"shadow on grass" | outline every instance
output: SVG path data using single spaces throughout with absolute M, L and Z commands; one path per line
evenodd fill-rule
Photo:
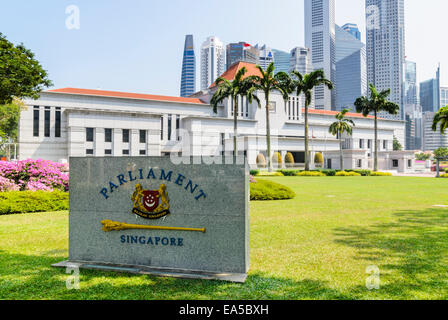
M 386 296 L 397 299 L 432 298 L 436 297 L 440 299 L 448 298 L 448 209 L 429 209 L 420 211 L 401 211 L 394 214 L 396 221 L 389 223 L 378 223 L 365 228 L 361 227 L 341 228 L 335 229 L 335 234 L 338 239 L 334 242 L 358 249 L 357 259 L 366 260 L 366 265 L 375 265 L 379 267 L 381 274 L 381 288 L 375 294 L 379 296 Z M 353 289 L 353 294 L 358 295 L 366 288 L 361 286 Z
M 147 299 L 151 300 L 164 299 L 184 299 L 188 300 L 215 299 L 219 300 L 228 299 L 243 299 L 247 300 L 258 299 L 349 299 L 354 298 L 340 294 L 337 290 L 329 288 L 326 283 L 314 280 L 295 281 L 287 278 L 281 278 L 260 273 L 251 273 L 244 284 L 230 283 L 226 282 L 156 277 L 152 276 L 88 270 L 81 270 L 80 290 L 67 290 L 66 285 L 66 280 L 69 275 L 62 269 L 51 268 L 51 264 L 62 261 L 64 257 L 32 256 L 11 254 L 4 251 L 0 251 L 0 299 L 105 299 L 109 300 L 118 299 Z

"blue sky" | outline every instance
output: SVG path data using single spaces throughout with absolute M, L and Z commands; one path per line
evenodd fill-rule
M 23 0 L 1 1 L 0 31 L 15 43 L 22 42 L 34 52 L 50 75 L 56 87 L 75 87 L 175 95 L 179 95 L 180 75 L 183 45 L 185 34 L 194 34 L 197 50 L 208 35 L 217 35 L 223 42 L 246 41 L 252 44 L 265 43 L 273 48 L 289 51 L 292 47 L 304 45 L 304 33 L 303 0 L 219 0 L 70 0 L 43 0 L 37 1 Z M 406 53 L 409 59 L 416 62 L 420 81 L 434 76 L 438 62 L 442 63 L 442 83 L 448 84 L 448 46 L 443 39 L 448 2 L 444 0 L 406 0 Z M 364 36 L 365 31 L 364 0 L 336 0 L 336 22 L 341 25 L 347 22 L 358 23 Z M 68 30 L 65 23 L 68 16 L 65 12 L 68 5 L 77 5 L 80 10 L 80 30 Z

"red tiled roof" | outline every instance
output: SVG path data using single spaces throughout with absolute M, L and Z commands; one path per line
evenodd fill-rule
M 228 69 L 228 70 L 221 75 L 221 77 L 230 81 L 233 81 L 238 71 L 244 67 L 246 67 L 247 71 L 243 78 L 243 79 L 248 77 L 251 76 L 261 76 L 261 74 L 258 68 L 256 68 L 256 64 L 245 62 L 238 62 L 234 64 Z M 209 87 L 211 88 L 216 86 L 215 82 Z
M 46 92 L 61 93 L 79 95 L 97 96 L 106 97 L 123 98 L 144 100 L 174 102 L 186 103 L 197 104 L 206 104 L 199 99 L 195 98 L 174 97 L 170 96 L 153 95 L 147 94 L 131 93 L 111 91 L 99 90 L 84 89 L 74 88 L 63 88 L 61 89 L 55 89 L 46 91 Z
M 339 112 L 340 111 L 321 110 L 313 109 L 309 109 L 309 114 L 314 114 L 331 115 L 336 116 Z M 346 117 L 363 118 L 365 117 L 360 113 L 350 113 L 350 112 L 346 114 Z M 374 119 L 374 116 L 368 115 L 366 118 Z M 302 112 L 305 112 L 305 110 L 306 109 L 302 108 Z

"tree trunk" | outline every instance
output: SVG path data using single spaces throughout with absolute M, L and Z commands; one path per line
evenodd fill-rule
M 341 132 L 339 133 L 340 137 L 340 158 L 341 170 L 344 171 L 344 166 L 343 155 L 343 151 L 342 142 L 343 144 L 342 138 L 342 134 Z
M 234 134 L 233 141 L 234 149 L 233 156 L 234 164 L 238 163 L 236 161 L 238 155 L 237 136 L 238 135 L 237 124 L 238 118 L 237 120 L 238 114 L 237 115 L 238 109 L 238 101 L 237 97 L 235 97 L 233 98 L 234 102 Z
M 375 141 L 375 145 L 374 162 L 374 171 L 377 172 L 378 170 L 378 138 L 377 121 L 377 111 L 375 111 L 374 114 L 375 118 L 374 123 Z
M 305 105 L 305 171 L 309 171 L 310 170 L 309 143 L 309 134 L 308 115 L 308 105 Z
M 270 119 L 269 100 L 269 94 L 267 94 L 265 95 L 266 103 L 266 135 L 268 163 L 268 171 L 271 172 L 273 171 L 272 166 L 272 162 L 271 145 L 270 126 Z

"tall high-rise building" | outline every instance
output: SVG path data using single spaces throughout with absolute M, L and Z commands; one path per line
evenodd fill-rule
M 417 73 L 416 62 L 406 61 L 405 62 L 404 70 L 405 69 L 404 75 L 403 90 L 403 105 L 414 105 L 418 104 L 417 91 Z
M 194 44 L 193 35 L 187 35 L 185 41 L 183 58 L 182 69 L 181 81 L 180 96 L 183 97 L 188 97 L 196 92 L 196 60 L 194 48 Z
M 312 61 L 314 70 L 323 70 L 327 79 L 335 82 L 336 65 L 335 56 L 335 0 L 305 0 L 305 46 L 311 49 Z M 329 110 L 333 109 L 335 104 L 335 92 L 321 85 L 314 90 L 315 104 L 315 108 Z
M 367 53 L 368 83 L 374 85 L 379 90 L 391 89 L 391 94 L 388 99 L 400 106 L 400 111 L 398 115 L 394 116 L 385 112 L 380 114 L 381 117 L 392 119 L 403 119 L 404 115 L 403 110 L 402 92 L 403 88 L 403 69 L 405 58 L 405 30 L 404 7 L 404 0 L 366 0 Z
M 311 57 L 311 53 L 310 49 L 302 47 L 296 47 L 291 50 L 290 57 L 289 72 L 293 71 L 297 71 L 304 75 L 313 71 L 313 66 Z
M 448 87 L 440 87 L 440 108 L 448 106 Z
M 348 108 L 354 110 L 354 103 L 357 98 L 362 96 L 366 96 L 368 87 L 367 82 L 366 50 L 365 45 L 352 34 L 336 25 L 335 31 L 336 37 L 336 87 L 335 85 L 336 97 L 335 110 L 339 111 Z
M 291 50 L 290 57 L 290 61 L 289 72 L 298 71 L 303 76 L 313 71 L 313 66 L 311 60 L 311 53 L 310 49 L 302 47 L 296 47 Z M 305 96 L 302 94 L 299 98 L 300 103 L 301 107 L 305 105 Z M 310 105 L 313 106 L 314 104 L 314 97 Z
M 245 42 L 240 42 L 238 43 L 231 43 L 227 45 L 226 54 L 226 68 L 228 69 L 237 62 L 247 62 L 257 64 L 259 64 L 260 51 L 256 48 Z
M 419 94 L 420 96 L 420 103 L 422 107 L 422 113 L 429 112 L 436 112 L 440 109 L 441 103 L 440 96 L 441 98 L 440 81 L 440 67 L 439 67 L 436 74 L 436 78 L 425 81 L 420 83 L 420 90 Z
M 269 65 L 274 62 L 275 62 L 275 59 L 273 50 L 265 45 L 261 46 L 260 48 L 258 44 L 254 47 L 259 50 L 259 64 L 265 71 Z
M 357 25 L 358 24 L 349 23 L 345 23 L 341 28 L 355 37 L 357 40 L 361 41 L 361 33 Z
M 224 45 L 217 37 L 211 36 L 202 44 L 201 51 L 201 90 L 207 89 L 210 85 L 214 83 L 217 78 L 225 72 L 225 50 Z
M 290 57 L 290 53 L 275 49 L 273 49 L 274 57 L 275 73 L 282 72 L 289 73 Z
M 433 151 L 440 147 L 448 148 L 448 134 L 446 133 L 442 135 L 440 129 L 440 125 L 438 126 L 438 130 L 434 132 L 432 129 L 433 121 L 435 114 L 434 112 L 427 112 L 423 114 L 422 124 L 423 128 L 423 151 Z

